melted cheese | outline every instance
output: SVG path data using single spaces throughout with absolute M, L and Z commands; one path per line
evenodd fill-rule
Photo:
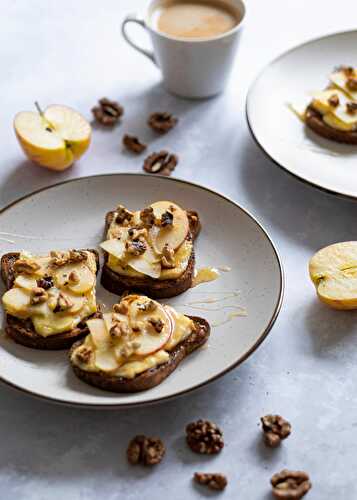
M 170 356 L 165 350 L 161 350 L 140 360 L 135 360 L 127 362 L 114 372 L 115 375 L 119 377 L 123 377 L 128 379 L 132 379 L 137 375 L 151 368 L 153 368 L 169 361 Z
M 32 289 L 37 286 L 37 280 L 45 276 L 52 276 L 55 285 L 62 268 L 54 268 L 50 266 L 50 257 L 32 257 L 24 253 L 20 255 L 20 258 L 28 258 L 40 265 L 39 269 L 33 272 L 30 276 L 27 274 L 19 274 L 15 280 L 13 287 L 4 294 L 2 299 L 6 313 L 22 319 L 31 319 L 35 330 L 38 334 L 44 337 L 61 333 L 72 330 L 84 319 L 92 315 L 97 309 L 95 291 L 95 284 L 96 262 L 92 253 L 87 252 L 88 258 L 85 262 L 75 263 L 65 266 L 68 274 L 72 271 L 80 272 L 86 266 L 86 277 L 88 280 L 88 269 L 91 282 L 84 288 L 86 291 L 82 293 L 75 293 L 67 287 L 67 282 L 59 287 L 54 286 L 46 292 L 55 296 L 61 291 L 72 303 L 73 305 L 69 310 L 54 313 L 48 304 L 50 297 L 43 303 L 36 305 L 31 305 L 31 299 Z

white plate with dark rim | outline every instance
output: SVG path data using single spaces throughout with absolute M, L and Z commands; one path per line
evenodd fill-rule
M 249 90 L 246 107 L 248 124 L 253 137 L 266 154 L 278 165 L 301 180 L 321 189 L 344 197 L 357 198 L 357 146 L 339 144 L 322 138 L 307 128 L 288 107 L 288 103 L 299 104 L 310 99 L 309 93 L 326 87 L 329 75 L 337 65 L 355 65 L 357 60 L 357 31 L 350 31 L 330 35 L 310 41 L 288 51 L 270 63 L 259 75 Z
M 251 215 L 232 201 L 210 190 L 188 182 L 149 175 L 127 174 L 110 174 L 70 180 L 33 193 L 11 204 L 0 212 L 0 244 L 1 254 L 22 249 L 41 254 L 55 249 L 96 247 L 102 238 L 104 213 L 121 203 L 134 210 L 161 199 L 169 199 L 184 207 L 197 210 L 202 220 L 203 228 L 196 245 L 197 267 L 230 267 L 231 271 L 222 273 L 216 281 L 200 285 L 169 301 L 182 312 L 203 316 L 214 324 L 208 346 L 190 355 L 167 380 L 153 389 L 135 394 L 119 395 L 92 388 L 76 378 L 68 364 L 65 351 L 55 352 L 38 351 L 18 345 L 2 334 L 0 342 L 0 380 L 26 393 L 59 403 L 96 408 L 120 408 L 162 401 L 188 392 L 218 378 L 246 359 L 266 337 L 277 317 L 282 303 L 284 282 L 282 266 L 277 252 L 267 233 Z M 98 299 L 108 306 L 115 302 L 115 296 L 106 292 L 98 284 Z M 231 317 L 246 312 L 246 316 Z

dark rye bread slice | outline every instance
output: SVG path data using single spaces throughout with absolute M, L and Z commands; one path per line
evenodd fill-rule
M 210 325 L 204 318 L 190 316 L 190 318 L 194 321 L 196 328 L 185 340 L 180 343 L 169 353 L 170 357 L 169 361 L 163 364 L 145 371 L 131 379 L 127 379 L 122 377 L 117 377 L 104 372 L 92 372 L 86 371 L 74 364 L 71 359 L 72 352 L 83 343 L 83 339 L 72 345 L 69 355 L 71 364 L 75 374 L 86 383 L 104 390 L 119 393 L 133 393 L 148 390 L 158 385 L 172 373 L 184 359 L 187 356 L 206 343 L 210 334 Z
M 357 145 L 357 131 L 344 131 L 332 128 L 324 122 L 321 114 L 310 105 L 307 107 L 305 115 L 305 121 L 306 125 L 316 133 L 321 136 L 327 139 L 340 143 L 350 144 L 353 145 Z
M 154 299 L 160 299 L 173 297 L 182 293 L 191 287 L 194 275 L 195 261 L 195 254 L 193 248 L 187 268 L 181 276 L 175 279 L 160 280 L 147 277 L 132 277 L 122 276 L 110 269 L 107 264 L 108 254 L 104 252 L 104 263 L 101 276 L 101 283 L 104 288 L 113 293 L 119 295 L 126 291 L 138 292 L 142 294 L 147 295 Z M 201 224 L 197 212 L 188 210 L 187 213 L 189 221 L 190 232 L 187 238 L 193 241 L 197 238 L 201 228 Z M 113 219 L 115 212 L 106 213 L 105 226 L 105 239 L 109 227 Z
M 56 350 L 69 349 L 74 342 L 86 336 L 89 332 L 85 322 L 86 320 L 81 322 L 73 330 L 53 335 L 48 337 L 44 337 L 38 334 L 35 330 L 31 319 L 21 319 L 11 315 L 7 314 L 5 332 L 10 337 L 17 343 L 21 344 L 27 347 L 44 350 Z M 3 255 L 1 259 L 1 277 L 7 289 L 12 287 L 15 279 L 14 264 L 21 254 L 18 252 L 11 252 Z M 88 250 L 95 255 L 97 266 L 97 275 L 99 270 L 99 256 L 97 250 Z M 96 317 L 99 313 L 95 313 L 91 317 Z

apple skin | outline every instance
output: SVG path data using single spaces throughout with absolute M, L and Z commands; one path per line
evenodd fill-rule
M 63 129 L 60 136 L 56 134 L 58 143 L 49 148 L 41 146 L 40 142 L 34 143 L 29 140 L 21 131 L 20 120 L 27 116 L 34 115 L 39 117 L 42 122 L 43 132 L 46 133 L 46 120 L 36 113 L 28 112 L 21 112 L 17 113 L 14 119 L 14 128 L 16 136 L 21 147 L 28 159 L 40 166 L 56 171 L 62 171 L 68 168 L 86 152 L 89 147 L 91 140 L 91 127 L 84 117 L 74 110 L 66 106 L 52 105 L 47 108 L 44 113 L 44 117 L 47 118 L 46 114 L 52 109 L 56 110 L 61 109 L 69 115 L 72 114 L 77 121 L 81 121 L 87 128 L 87 135 L 81 139 L 73 139 L 63 136 Z

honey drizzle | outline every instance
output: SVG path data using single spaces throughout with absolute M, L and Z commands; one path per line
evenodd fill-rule
M 216 280 L 220 276 L 220 272 L 216 268 L 212 267 L 205 267 L 200 269 L 199 269 L 195 272 L 191 287 L 194 287 L 199 285 L 203 283 L 210 282 Z

